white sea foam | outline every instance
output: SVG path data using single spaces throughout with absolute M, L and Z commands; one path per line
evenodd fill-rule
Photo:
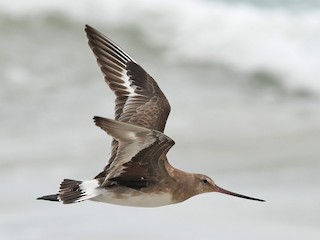
M 190 62 L 219 64 L 230 67 L 237 72 L 248 74 L 253 74 L 257 72 L 266 72 L 276 76 L 278 80 L 288 88 L 300 88 L 320 92 L 320 83 L 317 78 L 320 74 L 320 9 L 309 9 L 297 12 L 289 9 L 281 8 L 259 8 L 252 5 L 233 5 L 207 1 L 183 0 L 174 1 L 168 0 L 154 2 L 150 4 L 147 0 L 99 1 L 81 1 L 77 0 L 67 1 L 37 1 L 25 0 L 16 5 L 16 1 L 1 1 L 1 11 L 15 16 L 34 15 L 44 15 L 50 12 L 62 14 L 77 21 L 86 22 L 109 27 L 135 28 L 141 32 L 148 42 L 165 49 L 168 57 L 174 61 L 179 60 Z

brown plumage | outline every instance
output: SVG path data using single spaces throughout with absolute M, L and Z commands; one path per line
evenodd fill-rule
M 115 105 L 115 120 L 128 123 L 163 132 L 170 110 L 170 106 L 165 96 L 152 77 L 118 46 L 98 31 L 87 25 L 85 29 L 89 41 L 89 45 L 97 58 L 97 62 L 104 76 L 104 79 L 116 96 Z M 114 160 L 118 145 L 116 140 L 112 144 L 111 156 L 108 164 L 104 170 L 108 169 L 110 163 Z M 105 176 L 105 171 L 96 176 L 98 177 Z
M 170 106 L 165 96 L 153 78 L 126 53 L 108 38 L 90 26 L 86 26 L 85 30 L 92 50 L 103 74 L 105 81 L 116 96 L 115 105 L 115 120 L 99 117 L 94 117 L 94 123 L 102 129 L 113 138 L 110 157 L 106 167 L 93 180 L 81 181 L 66 179 L 61 183 L 59 193 L 38 198 L 43 200 L 60 201 L 67 204 L 87 200 L 92 200 L 122 205 L 146 207 L 156 207 L 181 202 L 195 195 L 207 192 L 219 192 L 253 200 L 264 201 L 259 199 L 249 197 L 228 191 L 219 187 L 206 175 L 188 173 L 172 167 L 165 156 L 175 142 L 163 133 L 170 110 Z

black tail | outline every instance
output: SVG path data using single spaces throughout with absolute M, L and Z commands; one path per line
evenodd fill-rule
M 64 204 L 68 204 L 78 202 L 79 198 L 80 198 L 85 195 L 84 194 L 81 190 L 80 185 L 83 182 L 69 179 L 64 179 L 62 183 L 60 185 L 59 197 Z
M 77 202 L 76 200 L 80 198 L 83 194 L 80 188 L 81 181 L 72 180 L 68 179 L 64 179 L 60 185 L 60 189 L 58 194 L 47 195 L 40 197 L 37 198 L 37 200 L 59 201 L 61 201 L 65 204 Z
M 96 179 L 91 180 L 87 181 L 80 181 L 68 179 L 64 179 L 60 185 L 60 189 L 58 194 L 43 196 L 36 199 L 41 200 L 58 201 L 62 201 L 65 204 L 69 204 L 78 202 L 90 199 L 100 194 L 98 190 L 97 192 L 96 190 L 99 186 L 99 181 Z
M 60 201 L 59 198 L 59 194 L 51 194 L 53 195 L 48 195 L 36 198 L 38 199 L 36 200 L 41 200 L 56 201 Z

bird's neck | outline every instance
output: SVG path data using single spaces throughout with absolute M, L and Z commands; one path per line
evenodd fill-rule
M 172 188 L 171 186 L 172 191 L 173 201 L 177 202 L 181 202 L 188 199 L 189 198 L 198 194 L 197 190 L 195 187 L 195 181 L 194 174 L 190 173 L 172 167 L 168 162 L 167 169 L 168 172 L 171 177 L 171 182 Z

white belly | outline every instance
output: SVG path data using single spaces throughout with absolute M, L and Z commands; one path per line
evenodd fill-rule
M 130 191 L 132 192 L 120 194 L 116 194 L 109 190 L 107 190 L 101 189 L 101 194 L 91 199 L 90 200 L 118 205 L 137 207 L 157 207 L 171 204 L 175 203 L 172 200 L 172 195 L 168 193 L 146 193 L 135 190 Z

